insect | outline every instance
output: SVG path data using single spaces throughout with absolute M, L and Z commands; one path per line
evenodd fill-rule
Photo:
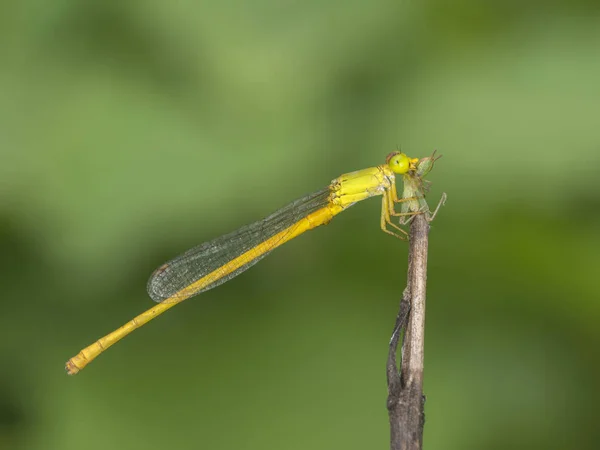
M 380 226 L 383 231 L 405 241 L 409 236 L 400 226 L 392 222 L 392 217 L 399 217 L 399 224 L 406 224 L 414 214 L 426 213 L 430 217 L 429 210 L 424 200 L 425 185 L 422 178 L 430 170 L 435 160 L 434 156 L 418 160 L 400 152 L 393 152 L 388 155 L 385 164 L 341 175 L 332 181 L 328 187 L 303 197 L 278 210 L 264 219 L 242 227 L 235 231 L 202 244 L 191 249 L 164 264 L 154 271 L 147 284 L 148 295 L 158 304 L 82 350 L 65 364 L 68 374 L 76 374 L 100 354 L 133 331 L 182 301 L 220 285 L 248 269 L 276 248 L 309 230 L 328 223 L 337 215 L 358 202 L 376 196 L 382 196 Z M 395 175 L 403 175 L 404 191 L 402 197 L 397 196 Z M 396 204 L 403 204 L 400 212 L 395 211 Z

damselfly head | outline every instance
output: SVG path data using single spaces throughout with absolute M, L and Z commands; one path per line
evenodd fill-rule
M 386 163 L 394 173 L 404 174 L 411 170 L 416 170 L 418 161 L 418 158 L 409 158 L 406 154 L 396 151 L 389 154 L 386 159 Z

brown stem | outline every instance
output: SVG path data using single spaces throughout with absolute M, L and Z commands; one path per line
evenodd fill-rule
M 407 284 L 400 303 L 400 309 L 390 344 L 387 364 L 388 396 L 387 405 L 390 423 L 390 449 L 395 450 L 422 450 L 422 444 L 424 421 L 423 369 L 424 353 L 425 309 L 429 223 L 425 214 L 419 214 L 411 220 Z M 403 333 L 401 368 L 399 372 L 396 360 L 397 345 Z

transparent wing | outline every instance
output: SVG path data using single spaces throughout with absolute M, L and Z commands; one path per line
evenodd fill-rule
M 154 301 L 161 302 L 170 297 L 176 297 L 179 292 L 205 276 L 216 271 L 235 258 L 249 251 L 261 243 L 289 228 L 303 218 L 328 204 L 329 189 L 326 188 L 297 200 L 280 209 L 264 219 L 242 227 L 233 232 L 204 243 L 189 250 L 164 264 L 153 273 L 148 281 L 147 288 L 148 293 Z M 213 288 L 235 277 L 255 264 L 276 247 L 278 243 L 274 243 L 268 251 L 258 254 L 242 266 L 231 272 L 217 278 L 192 295 L 196 295 Z
M 403 189 L 402 198 L 407 199 L 412 198 L 415 200 L 406 201 L 401 204 L 401 212 L 404 213 L 421 211 L 422 212 L 429 212 L 429 208 L 427 203 L 425 197 L 429 189 L 429 182 L 420 177 L 412 175 L 403 175 Z

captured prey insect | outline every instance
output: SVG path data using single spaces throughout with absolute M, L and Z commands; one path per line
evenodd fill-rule
M 382 196 L 380 226 L 383 231 L 406 241 L 408 234 L 400 226 L 392 222 L 392 217 L 400 217 L 400 223 L 407 223 L 408 219 L 416 214 L 425 213 L 429 216 L 429 210 L 423 198 L 425 192 L 422 177 L 429 171 L 435 157 L 423 158 L 423 163 L 400 152 L 393 152 L 388 155 L 385 164 L 345 174 L 333 180 L 329 186 L 299 199 L 280 209 L 266 218 L 193 248 L 159 267 L 150 277 L 147 287 L 149 295 L 158 304 L 82 350 L 65 364 L 68 374 L 76 374 L 100 354 L 133 331 L 182 301 L 220 285 L 245 271 L 277 247 L 309 230 L 329 222 L 335 216 L 356 203 L 374 196 Z M 402 175 L 404 183 L 404 192 L 401 198 L 397 196 L 395 175 Z M 394 206 L 402 203 L 402 210 L 398 213 Z
M 431 212 L 427 203 L 425 197 L 430 188 L 431 182 L 424 178 L 433 168 L 435 162 L 440 159 L 442 155 L 436 156 L 436 151 L 434 151 L 431 156 L 421 158 L 418 162 L 415 170 L 403 174 L 403 189 L 401 210 L 399 225 L 407 225 L 416 214 L 423 214 L 429 223 L 433 221 L 441 206 L 445 204 L 447 196 L 444 192 L 434 211 Z

